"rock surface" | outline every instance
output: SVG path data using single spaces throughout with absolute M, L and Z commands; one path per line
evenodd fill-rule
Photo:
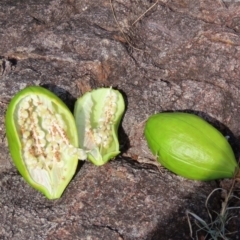
M 29 235 L 33 239 L 155 239 L 188 239 L 189 233 L 188 226 L 184 220 L 186 210 L 199 210 L 195 203 L 204 201 L 211 190 L 216 187 L 215 183 L 207 183 L 195 182 L 183 179 L 167 172 L 159 172 L 157 168 L 145 167 L 126 159 L 119 158 L 101 167 L 96 167 L 89 163 L 85 163 L 67 189 L 61 199 L 53 201 L 47 200 L 39 193 L 29 187 L 14 170 L 0 175 L 0 183 L 1 197 L 0 202 L 2 209 L 0 216 L 3 231 L 0 235 L 4 239 L 28 239 Z
M 2 0 L 0 4 L 0 150 L 0 186 L 1 190 L 0 205 L 0 239 L 189 239 L 189 230 L 185 212 L 188 208 L 207 220 L 204 204 L 207 196 L 221 182 L 201 183 L 183 179 L 163 170 L 159 172 L 157 168 L 146 163 L 155 162 L 146 145 L 142 132 L 145 120 L 153 113 L 166 110 L 194 112 L 209 121 L 229 137 L 237 157 L 239 157 L 240 130 L 239 125 L 240 97 L 239 70 L 240 48 L 239 25 L 240 3 L 232 1 L 191 0 L 160 0 L 155 4 L 151 1 L 140 1 L 120 0 L 116 1 L 56 0 L 35 0 L 14 1 Z M 121 144 L 122 156 L 102 167 L 98 168 L 88 163 L 84 164 L 67 189 L 62 198 L 56 201 L 49 201 L 26 184 L 13 166 L 9 154 L 5 137 L 4 118 L 7 105 L 14 94 L 27 85 L 42 85 L 53 91 L 65 101 L 72 110 L 77 97 L 92 89 L 103 86 L 112 86 L 120 90 L 124 95 L 127 107 L 119 134 Z M 231 230 L 237 232 L 230 236 L 237 240 L 240 236 L 240 223 L 236 220 L 231 225 Z M 212 210 L 219 210 L 221 199 L 217 193 Z M 234 215 L 240 216 L 237 210 Z

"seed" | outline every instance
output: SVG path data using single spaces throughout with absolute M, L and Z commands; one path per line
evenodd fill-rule
M 51 142 L 52 141 L 52 137 L 48 132 L 45 137 L 48 142 Z
M 37 107 L 38 106 L 37 102 L 38 104 L 39 99 L 37 95 L 32 95 L 31 97 L 33 105 Z
M 22 135 L 23 139 L 26 139 L 30 137 L 30 131 L 25 130 Z
M 45 147 L 46 143 L 46 140 L 44 139 L 40 139 L 40 140 L 39 144 L 41 148 Z
M 38 161 L 42 163 L 45 163 L 46 159 L 43 155 L 39 155 L 38 157 Z
M 40 107 L 38 107 L 38 117 L 45 119 L 48 113 L 46 109 L 47 108 L 43 108 L 42 106 Z
M 24 159 L 29 159 L 30 160 L 32 156 L 31 155 L 28 150 L 29 149 L 26 149 L 23 154 Z
M 42 128 L 46 130 L 49 130 L 51 125 L 51 119 L 46 116 L 42 121 Z
M 54 140 L 55 142 L 60 144 L 64 141 L 62 137 L 58 135 L 56 136 L 55 136 Z
M 39 129 L 38 128 L 37 135 L 38 139 L 43 139 L 45 136 L 45 132 Z
M 26 98 L 22 100 L 21 104 L 21 108 L 24 110 L 28 110 L 30 106 L 29 101 L 28 103 L 28 98 L 27 100 Z
M 54 159 L 54 154 L 56 153 L 52 152 L 48 152 L 47 157 L 48 160 L 51 161 Z
M 111 128 L 111 125 L 113 124 L 109 124 L 104 127 L 106 127 L 106 131 L 109 132 L 110 132 Z
M 53 151 L 55 151 L 59 149 L 59 144 L 56 142 L 52 142 L 51 145 Z
M 27 120 L 26 118 L 26 121 L 19 123 L 21 122 L 18 122 L 20 126 L 26 126 L 26 128 L 32 127 L 31 126 L 33 123 L 29 117 Z M 19 117 L 19 119 L 20 119 L 20 118 Z
M 59 126 L 64 127 L 65 126 L 64 121 L 61 115 L 60 114 L 56 114 L 56 119 Z
M 94 135 L 94 139 L 97 145 L 99 145 L 100 144 L 102 140 L 101 135 L 100 137 L 98 133 L 95 133 Z
M 106 148 L 109 146 L 109 141 L 105 140 L 103 142 L 103 147 Z
M 18 120 L 18 124 L 20 127 L 24 126 L 25 120 L 24 118 L 23 120 L 23 118 L 19 116 Z
M 24 138 L 23 142 L 25 150 L 26 149 L 28 149 L 34 144 L 32 139 L 26 139 L 26 142 Z
M 27 111 L 22 109 L 20 110 L 21 116 L 19 116 L 25 119 L 29 117 L 29 115 Z
M 33 124 L 37 124 L 38 122 L 38 116 L 36 112 L 32 112 L 31 118 L 30 122 L 32 119 Z

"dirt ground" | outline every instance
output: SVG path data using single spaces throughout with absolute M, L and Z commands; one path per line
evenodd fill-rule
M 151 114 L 164 111 L 181 111 L 194 113 L 204 118 L 221 131 L 229 139 L 238 160 L 240 153 L 240 119 L 239 115 L 240 109 L 240 2 L 215 0 L 161 0 L 157 1 L 123 0 L 112 1 L 106 0 L 95 1 L 77 0 L 27 0 L 17 1 L 1 0 L 0 5 L 0 179 L 0 239 L 48 239 L 85 239 L 164 240 L 191 239 L 186 211 L 193 212 L 209 223 L 210 219 L 204 204 L 208 196 L 214 189 L 222 187 L 229 192 L 231 185 L 231 180 L 205 182 L 191 181 L 175 175 L 156 164 L 156 160 L 148 149 L 143 134 L 144 122 Z M 49 200 L 26 184 L 14 166 L 8 151 L 5 131 L 4 118 L 9 101 L 18 91 L 29 85 L 41 85 L 54 92 L 73 110 L 74 103 L 79 96 L 92 89 L 105 86 L 120 90 L 124 97 L 126 109 L 119 131 L 121 154 L 115 159 L 103 166 L 97 167 L 87 162 L 79 164 L 78 171 L 61 198 L 57 200 Z M 240 239 L 240 210 L 234 209 L 229 212 L 233 217 L 223 228 L 230 231 L 229 239 Z M 224 198 L 224 192 L 216 191 L 209 200 L 208 205 L 214 220 L 221 209 Z M 198 228 L 194 223 L 194 218 L 190 217 L 192 223 L 194 239 L 205 239 L 206 233 Z M 240 201 L 236 197 L 228 203 L 233 207 L 240 206 Z M 234 195 L 240 197 L 238 182 L 234 189 Z

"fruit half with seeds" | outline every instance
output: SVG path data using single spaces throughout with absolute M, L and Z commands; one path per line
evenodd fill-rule
M 174 112 L 176 113 L 162 113 L 156 114 L 150 117 L 147 122 L 144 130 L 146 139 L 149 147 L 160 163 L 165 167 L 177 174 L 187 178 L 206 181 L 209 180 L 225 178 L 232 178 L 236 172 L 238 167 L 232 148 L 226 139 L 218 130 L 201 118 L 193 114 Z
M 41 192 L 49 199 L 55 199 L 60 197 L 75 173 L 79 158 L 84 160 L 86 156 L 85 152 L 78 148 L 78 139 L 76 125 L 72 114 L 67 107 L 56 95 L 41 87 L 37 86 L 32 86 L 24 89 L 19 92 L 14 96 L 9 105 L 7 110 L 5 122 L 6 128 L 6 133 L 9 149 L 14 163 L 21 174 L 30 185 Z
M 94 164 L 99 166 L 104 164 L 114 157 L 119 154 L 118 129 L 125 107 L 124 101 L 122 96 L 120 92 L 111 88 L 100 88 L 86 93 L 75 102 L 74 115 L 77 127 L 79 140 L 79 147 L 86 151 L 89 162 L 90 161 Z

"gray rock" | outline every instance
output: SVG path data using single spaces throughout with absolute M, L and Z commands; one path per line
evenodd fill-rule
M 16 1 L 2 0 L 0 4 L 0 183 L 1 192 L 0 203 L 0 239 L 175 239 L 189 239 L 189 231 L 185 212 L 188 208 L 207 220 L 207 214 L 204 207 L 205 199 L 214 188 L 219 186 L 219 182 L 201 183 L 187 180 L 176 176 L 162 169 L 163 173 L 149 163 L 156 163 L 148 149 L 142 133 L 145 121 L 152 113 L 169 110 L 193 112 L 203 117 L 229 137 L 237 157 L 239 156 L 239 121 L 240 99 L 239 76 L 239 21 L 240 3 L 236 1 L 185 0 L 171 1 L 159 0 L 155 6 L 147 11 L 154 3 L 143 1 L 113 1 L 114 13 L 109 1 L 64 0 Z M 85 163 L 60 199 L 56 201 L 49 201 L 25 183 L 12 164 L 5 137 L 4 116 L 10 99 L 20 90 L 29 85 L 42 85 L 54 92 L 64 100 L 71 110 L 76 99 L 86 91 L 103 86 L 112 86 L 123 92 L 127 107 L 119 134 L 121 144 L 122 156 L 100 168 Z M 213 210 L 219 211 L 221 199 L 218 193 L 214 198 Z M 233 231 L 240 230 L 239 221 L 234 221 L 230 227 Z M 232 235 L 238 240 L 240 231 Z M 134 23 L 145 12 L 144 16 Z
M 190 209 L 193 211 L 199 208 L 196 204 L 204 201 L 209 193 L 217 184 L 211 183 L 204 183 L 187 180 L 164 171 L 160 172 L 156 167 L 144 166 L 128 159 L 119 158 L 101 167 L 97 167 L 89 163 L 84 164 L 59 200 L 52 201 L 47 199 L 39 193 L 27 185 L 14 170 L 0 174 L 0 189 L 1 193 L 0 204 L 2 210 L 0 216 L 2 228 L 1 239 L 172 239 L 188 239 L 189 231 L 188 226 L 185 221 L 185 212 Z

